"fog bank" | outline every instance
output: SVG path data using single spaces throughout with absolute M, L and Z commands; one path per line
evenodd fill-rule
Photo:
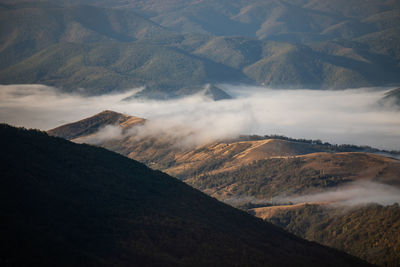
M 296 197 L 277 198 L 275 201 L 284 203 L 289 202 L 295 203 L 314 202 L 326 202 L 341 206 L 349 206 L 373 203 L 384 205 L 390 205 L 396 203 L 400 203 L 400 189 L 389 185 L 372 182 L 363 181 L 361 182 L 355 182 L 348 185 L 337 188 L 336 189 L 320 193 Z
M 53 88 L 40 85 L 9 85 L 0 87 L 0 121 L 14 125 L 45 130 L 88 117 L 107 109 L 148 119 L 152 125 L 151 131 L 164 131 L 173 135 L 183 129 L 191 134 L 191 141 L 197 144 L 212 141 L 219 138 L 234 137 L 240 134 L 279 134 L 295 138 L 318 139 L 337 144 L 347 144 L 366 145 L 389 150 L 400 150 L 400 112 L 393 109 L 384 109 L 376 104 L 385 95 L 385 90 L 360 89 L 333 91 L 305 90 L 272 90 L 259 87 L 220 85 L 224 90 L 236 98 L 215 102 L 200 95 L 163 101 L 147 100 L 139 100 L 121 101 L 139 89 L 124 93 L 92 97 L 57 93 Z

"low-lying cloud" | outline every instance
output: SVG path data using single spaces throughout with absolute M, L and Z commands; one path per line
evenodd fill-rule
M 341 187 L 328 191 L 320 193 L 302 196 L 279 198 L 274 199 L 276 203 L 283 202 L 281 203 L 290 202 L 294 203 L 317 202 L 331 203 L 332 205 L 347 206 L 359 205 L 373 203 L 384 205 L 390 205 L 396 203 L 400 203 L 400 189 L 389 185 L 372 182 L 363 181 L 359 182 L 354 182 L 346 186 Z
M 163 101 L 149 100 L 139 100 L 121 101 L 132 94 L 132 92 L 91 97 L 59 93 L 53 88 L 40 85 L 9 85 L 0 87 L 0 121 L 14 125 L 46 130 L 93 115 L 107 109 L 148 119 L 147 133 L 163 132 L 176 136 L 183 132 L 189 137 L 183 142 L 198 144 L 213 141 L 217 139 L 234 137 L 241 134 L 280 134 L 295 138 L 317 139 L 338 144 L 368 145 L 389 150 L 400 150 L 400 112 L 393 109 L 384 109 L 376 104 L 385 94 L 386 90 L 359 89 L 335 91 L 300 90 L 274 90 L 258 87 L 221 85 L 223 89 L 235 97 L 234 99 L 214 102 L 199 95 Z M 110 128 L 102 132 L 102 137 L 107 138 L 107 134 L 114 135 L 119 133 Z

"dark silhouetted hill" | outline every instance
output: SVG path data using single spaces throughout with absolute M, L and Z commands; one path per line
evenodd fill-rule
M 191 266 L 235 266 L 239 265 L 262 266 L 367 266 L 364 262 L 346 254 L 298 238 L 278 228 L 219 202 L 167 175 L 150 169 L 142 164 L 107 150 L 87 145 L 80 145 L 33 130 L 16 129 L 3 123 L 0 127 L 1 163 L 1 236 L 2 249 L 0 255 L 2 265 L 72 265 Z

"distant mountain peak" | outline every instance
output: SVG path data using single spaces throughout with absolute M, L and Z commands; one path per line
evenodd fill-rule
M 223 90 L 216 86 L 211 84 L 206 84 L 203 91 L 202 90 L 201 94 L 215 101 L 223 100 L 228 99 L 232 99 L 232 96 L 231 96 Z
M 382 106 L 386 108 L 398 110 L 400 110 L 400 88 L 396 88 L 389 91 L 380 99 L 378 103 Z

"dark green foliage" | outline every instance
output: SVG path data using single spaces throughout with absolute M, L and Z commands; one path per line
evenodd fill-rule
M 0 128 L 1 166 L 0 209 L 2 214 L 1 227 L 1 244 L 3 248 L 0 253 L 2 265 L 79 265 L 190 266 L 245 266 L 289 266 L 365 266 L 363 262 L 345 254 L 298 238 L 247 214 L 219 202 L 167 175 L 150 169 L 142 164 L 101 148 L 75 144 L 60 138 L 50 137 L 45 133 L 33 130 L 18 129 L 2 124 Z
M 345 251 L 351 254 L 362 258 L 374 264 L 382 266 L 397 266 L 400 261 L 400 208 L 398 204 L 388 206 L 372 205 L 342 209 L 326 208 L 316 205 L 308 205 L 292 210 L 283 210 L 267 220 L 301 237 L 332 247 Z

